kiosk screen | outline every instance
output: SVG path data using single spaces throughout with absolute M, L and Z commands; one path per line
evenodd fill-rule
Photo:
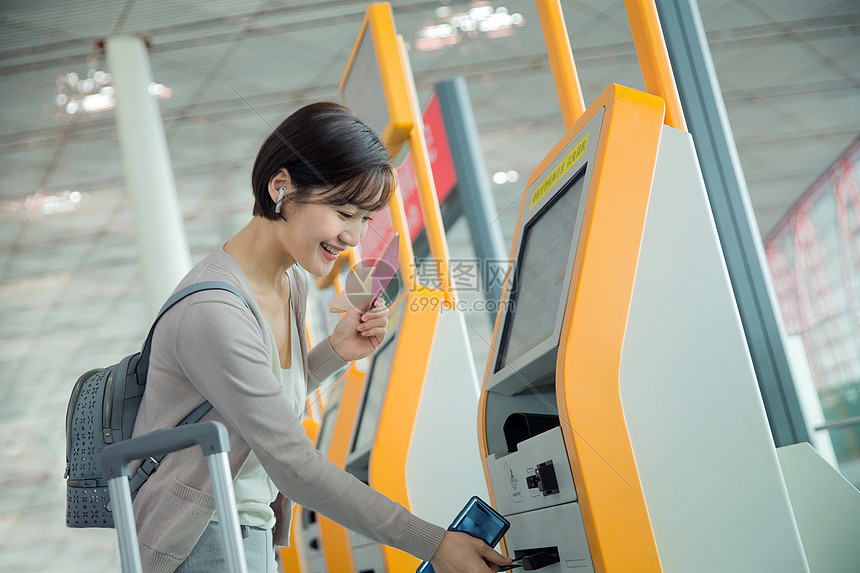
M 514 280 L 496 368 L 497 372 L 510 363 L 526 354 L 551 336 L 555 328 L 562 296 L 569 254 L 576 244 L 577 239 L 574 235 L 580 201 L 583 191 L 585 168 L 583 167 L 524 228 L 519 260 Z
M 317 442 L 317 450 L 325 454 L 326 454 L 329 449 L 334 430 L 335 425 L 337 418 L 337 406 L 331 408 L 325 413 Z
M 358 425 L 351 452 L 360 452 L 369 450 L 372 446 L 378 424 L 391 370 L 396 348 L 396 337 L 392 337 L 376 353 L 370 370 L 361 408 Z

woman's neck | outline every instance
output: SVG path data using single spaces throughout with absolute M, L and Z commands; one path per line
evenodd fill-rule
M 295 260 L 280 240 L 275 226 L 277 222 L 268 220 L 256 215 L 248 224 L 226 243 L 224 250 L 238 261 L 254 290 L 260 292 L 264 292 L 273 289 L 278 290 L 282 287 L 286 271 L 294 264 Z

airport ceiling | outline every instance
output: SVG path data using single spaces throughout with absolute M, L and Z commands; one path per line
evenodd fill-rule
M 102 0 L 3 0 L 0 26 L 0 414 L 13 415 L 35 407 L 23 381 L 54 379 L 63 404 L 76 374 L 137 347 L 148 319 L 113 110 L 69 115 L 56 99 L 64 77 L 73 72 L 86 79 L 88 70 L 110 72 L 95 45 L 112 34 L 140 34 L 148 38 L 154 79 L 172 92 L 160 105 L 189 243 L 195 262 L 238 230 L 250 217 L 249 171 L 257 149 L 269 129 L 302 104 L 317 100 L 338 100 L 337 87 L 368 3 L 342 0 L 129 0 L 109 2 Z M 702 0 L 699 4 L 759 227 L 764 236 L 860 133 L 860 3 L 853 0 Z M 457 76 L 466 77 L 489 173 L 517 170 L 519 182 L 493 185 L 505 241 L 511 240 L 524 181 L 532 169 L 563 133 L 563 122 L 533 1 L 492 0 L 489 5 L 522 15 L 520 24 L 494 33 L 458 33 L 459 43 L 435 50 L 419 50 L 418 31 L 450 20 L 438 8 L 457 14 L 481 3 L 400 0 L 392 2 L 396 27 L 410 45 L 410 57 L 422 106 L 438 81 Z M 587 104 L 612 82 L 644 89 L 622 0 L 564 0 L 563 8 Z

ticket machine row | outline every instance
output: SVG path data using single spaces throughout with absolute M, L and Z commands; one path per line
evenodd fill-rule
M 475 369 L 464 316 L 444 305 L 453 295 L 414 284 L 390 301 L 390 331 L 364 371 L 352 367 L 342 375 L 343 395 L 325 414 L 316 445 L 330 460 L 426 520 L 445 527 L 474 494 L 487 500 L 511 525 L 499 549 L 523 562 L 523 569 L 547 572 L 807 572 L 812 536 L 802 539 L 767 420 L 691 136 L 677 120 L 677 101 L 612 84 L 583 111 L 564 104 L 566 133 L 534 169 L 526 185 L 482 383 Z M 352 108 L 379 122 L 384 137 L 409 124 L 410 146 L 422 151 L 417 119 L 401 121 L 395 103 L 410 97 L 392 97 L 392 87 L 405 86 L 389 8 L 371 5 L 340 91 Z M 306 508 L 296 523 L 303 573 L 411 573 L 420 565 L 416 559 L 348 531 Z M 558 3 L 538 1 L 547 35 L 554 76 L 571 54 Z M 641 2 L 625 2 L 640 39 L 662 38 L 658 23 L 650 28 Z M 832 506 L 858 507 L 855 489 Z M 561 102 L 570 101 L 567 82 L 556 80 Z M 386 142 L 396 150 L 406 135 Z M 388 113 L 369 108 L 385 101 Z M 642 67 L 646 83 L 656 75 Z M 572 68 L 558 77 L 576 79 Z M 563 41 L 549 42 L 554 30 Z M 383 79 L 378 87 L 367 77 Z
M 331 461 L 428 521 L 440 523 L 448 522 L 473 495 L 488 499 L 487 485 L 483 477 L 475 427 L 479 387 L 462 314 L 444 309 L 442 292 L 422 288 L 400 293 L 390 304 L 388 332 L 381 347 L 373 355 L 366 373 L 353 365 L 341 375 L 342 393 L 337 403 L 327 406 L 317 440 L 317 446 Z M 343 528 L 308 509 L 303 509 L 297 534 L 305 561 L 305 573 L 344 571 L 371 572 L 415 571 L 420 564 L 415 558 Z
M 482 387 L 478 385 L 462 313 L 414 301 L 443 298 L 431 289 L 411 289 L 393 301 L 389 336 L 373 357 L 366 374 L 350 370 L 341 402 L 326 412 L 317 446 L 336 463 L 429 521 L 445 526 L 473 494 L 486 499 L 511 523 L 501 549 L 549 573 L 581 571 L 809 571 L 768 425 L 689 134 L 663 125 L 664 104 L 660 98 L 611 84 L 532 173 L 522 201 L 509 269 Z M 305 509 L 300 536 L 308 573 L 344 571 L 387 573 L 414 571 L 419 562 L 399 552 L 340 529 Z

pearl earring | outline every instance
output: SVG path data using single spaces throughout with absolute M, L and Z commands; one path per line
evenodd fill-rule
M 282 186 L 279 190 L 278 200 L 277 200 L 275 209 L 275 213 L 278 214 L 280 213 L 282 202 L 286 192 L 286 188 Z

